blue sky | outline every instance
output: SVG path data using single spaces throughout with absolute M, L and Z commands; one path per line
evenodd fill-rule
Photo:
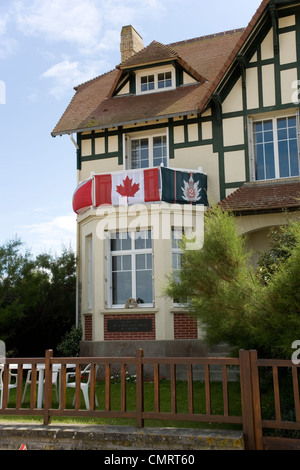
M 74 95 L 73 87 L 110 70 L 120 63 L 120 33 L 123 25 L 132 24 L 143 38 L 145 47 L 154 39 L 165 44 L 246 26 L 260 4 L 261 0 L 132 0 L 128 1 L 114 0 L 0 0 L 0 172 L 1 176 L 0 193 L 0 245 L 18 236 L 34 255 L 45 251 L 59 254 L 63 245 L 75 249 L 76 231 L 76 217 L 72 210 L 72 197 L 76 184 L 76 154 L 75 149 L 68 136 L 52 138 L 50 134 Z

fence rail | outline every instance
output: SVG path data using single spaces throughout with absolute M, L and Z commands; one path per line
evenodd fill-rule
M 127 418 L 135 420 L 137 428 L 143 428 L 145 420 L 165 420 L 233 424 L 242 426 L 247 449 L 277 448 L 284 445 L 284 439 L 263 436 L 263 429 L 283 429 L 293 431 L 300 431 L 300 406 L 298 373 L 299 367 L 290 361 L 258 359 L 256 351 L 240 351 L 238 358 L 170 357 L 144 357 L 143 350 L 138 349 L 135 357 L 95 357 L 55 358 L 52 351 L 48 349 L 44 358 L 29 358 L 7 359 L 2 367 L 2 373 L 0 377 L 0 389 L 2 404 L 0 415 L 24 415 L 43 416 L 45 426 L 49 424 L 52 417 L 57 416 L 112 418 Z M 281 406 L 282 396 L 280 390 L 279 369 L 291 371 L 295 418 L 286 422 L 282 416 Z M 271 370 L 274 394 L 274 417 L 262 418 L 260 374 L 267 369 Z M 241 405 L 239 413 L 232 414 L 230 410 L 229 383 L 229 368 L 234 368 L 239 375 Z M 222 391 L 223 413 L 213 413 L 211 394 L 212 389 L 211 370 L 214 366 L 219 368 Z M 177 368 L 186 367 L 187 412 L 178 411 L 177 382 Z M 160 397 L 161 391 L 161 368 L 169 367 L 170 401 L 170 410 L 166 412 L 161 409 Z M 205 412 L 201 413 L 195 409 L 195 372 L 200 366 L 203 372 Z M 153 371 L 153 411 L 145 410 L 144 390 L 145 376 L 145 369 L 151 367 Z M 135 410 L 127 410 L 127 378 L 128 368 L 134 370 L 136 378 L 135 391 Z M 120 410 L 113 410 L 111 405 L 112 395 L 112 376 L 115 366 L 119 369 L 120 395 Z M 55 370 L 59 376 L 59 400 L 58 407 L 53 406 L 52 389 L 52 380 Z M 100 372 L 105 382 L 104 403 L 97 404 L 96 384 Z M 66 397 L 69 384 L 70 366 L 75 380 L 73 384 L 74 398 L 74 407 L 67 407 Z M 24 379 L 30 369 L 30 400 L 29 407 L 23 407 Z M 81 394 L 84 387 L 89 389 L 88 406 L 82 405 Z M 290 439 L 285 441 L 291 447 L 297 448 L 300 444 L 300 439 Z M 81 370 L 90 365 L 87 382 L 83 382 Z M 9 397 L 12 388 L 17 389 L 13 405 Z

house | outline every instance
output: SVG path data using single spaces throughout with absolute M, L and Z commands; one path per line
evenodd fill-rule
M 53 131 L 52 136 L 69 135 L 77 147 L 78 188 L 74 189 L 73 206 L 78 222 L 78 315 L 83 328 L 82 354 L 96 356 L 131 354 L 138 347 L 143 347 L 147 355 L 202 355 L 208 352 L 201 338 L 201 328 L 187 313 L 179 299 L 168 299 L 162 295 L 167 274 L 175 274 L 180 267 L 180 250 L 177 240 L 184 233 L 191 238 L 191 249 L 201 246 L 204 235 L 203 219 L 210 202 L 218 203 L 235 214 L 241 233 L 247 234 L 249 246 L 255 251 L 267 246 L 269 229 L 286 223 L 290 215 L 298 218 L 300 185 L 299 174 L 299 122 L 300 6 L 298 2 L 283 0 L 264 0 L 247 27 L 165 45 L 154 41 L 145 47 L 142 39 L 132 26 L 125 26 L 121 33 L 121 63 L 114 70 L 78 86 L 71 102 Z

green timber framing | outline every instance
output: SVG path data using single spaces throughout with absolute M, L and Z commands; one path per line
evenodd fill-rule
M 123 165 L 123 136 L 129 133 L 158 129 L 168 129 L 169 155 L 170 160 L 174 158 L 176 150 L 191 147 L 199 147 L 212 144 L 214 153 L 218 153 L 219 165 L 220 201 L 226 197 L 226 190 L 235 190 L 250 180 L 250 169 L 248 123 L 249 116 L 291 109 L 299 109 L 299 105 L 292 103 L 283 104 L 281 96 L 281 71 L 297 68 L 298 77 L 300 77 L 300 47 L 297 47 L 297 61 L 280 65 L 279 50 L 279 35 L 290 32 L 295 32 L 297 45 L 300 45 L 300 3 L 281 0 L 274 0 L 269 3 L 268 13 L 263 16 L 260 22 L 244 46 L 224 78 L 215 91 L 206 109 L 211 108 L 212 112 L 210 116 L 184 114 L 175 118 L 161 119 L 141 125 L 134 124 L 128 128 L 120 124 L 115 128 L 110 128 L 80 132 L 76 135 L 79 148 L 77 152 L 77 169 L 81 171 L 82 163 L 93 160 L 114 158 L 118 158 L 118 165 Z M 241 181 L 225 182 L 225 152 L 243 151 L 245 155 L 245 180 Z M 238 145 L 224 146 L 222 122 L 225 118 L 243 117 L 244 123 L 244 142 Z M 264 106 L 263 99 L 262 66 L 273 65 L 275 73 L 275 91 L 276 103 L 272 106 Z M 258 74 L 258 94 L 259 104 L 257 108 L 247 109 L 247 84 L 246 71 L 252 68 L 257 68 Z M 242 78 L 242 89 L 243 103 L 242 110 L 233 112 L 223 112 L 222 105 L 240 78 Z M 266 59 L 261 58 L 261 44 L 273 26 L 274 36 L 274 57 Z M 212 138 L 203 140 L 201 124 L 205 122 L 212 122 Z M 279 28 L 278 19 L 292 15 L 296 17 L 295 25 Z M 188 126 L 192 124 L 198 124 L 198 140 L 188 141 Z M 184 140 L 179 143 L 174 143 L 174 128 L 184 126 Z M 81 152 L 82 142 L 86 139 L 91 140 L 91 156 L 82 156 Z M 95 138 L 105 137 L 104 152 L 100 154 L 95 152 Z M 118 151 L 109 152 L 108 139 L 113 136 L 118 136 Z M 256 60 L 251 59 L 256 55 Z M 132 86 L 130 92 L 134 92 Z

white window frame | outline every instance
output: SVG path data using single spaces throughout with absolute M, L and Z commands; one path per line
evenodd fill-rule
M 130 237 L 131 241 L 131 249 L 129 250 L 111 251 L 111 241 L 117 232 L 111 232 L 107 233 L 107 254 L 106 258 L 107 264 L 106 270 L 107 292 L 107 300 L 106 304 L 107 308 L 115 309 L 120 308 L 124 308 L 124 304 L 113 304 L 113 281 L 112 260 L 113 256 L 131 256 L 131 268 L 132 290 L 130 298 L 134 298 L 136 301 L 136 290 L 137 286 L 136 281 L 137 274 L 136 267 L 136 255 L 139 254 L 151 255 L 152 259 L 152 295 L 153 299 L 151 303 L 139 303 L 139 308 L 150 308 L 154 306 L 154 274 L 153 243 L 151 248 L 147 248 L 136 250 L 134 245 L 135 241 L 135 236 L 138 232 L 129 231 L 124 233 L 128 233 Z M 150 228 L 149 230 L 141 230 L 141 232 L 149 232 L 151 238 L 152 240 L 152 236 Z
M 166 160 L 166 166 L 169 166 L 169 135 L 167 127 L 166 129 L 159 131 L 156 130 L 145 133 L 145 132 L 141 133 L 139 132 L 126 135 L 124 145 L 124 149 L 125 153 L 123 161 L 123 169 L 126 170 L 132 169 L 132 141 L 137 140 L 148 139 L 149 145 L 149 164 L 147 168 L 154 167 L 153 150 L 153 141 L 155 137 L 166 137 L 166 149 L 167 153 Z
M 180 246 L 181 243 L 184 235 L 184 232 L 182 228 L 180 228 L 172 227 L 171 235 L 172 251 L 172 272 L 174 277 L 180 272 L 180 268 L 177 267 L 179 266 L 174 266 L 173 259 L 173 255 L 176 255 L 177 260 L 182 257 L 183 253 L 182 249 Z M 186 302 L 176 302 L 173 298 L 173 306 L 176 307 L 186 307 Z
M 289 178 L 297 177 L 300 175 L 300 142 L 299 137 L 300 133 L 299 120 L 299 114 L 298 110 L 293 110 L 289 113 L 281 114 L 275 114 L 259 116 L 252 117 L 248 119 L 249 125 L 249 132 L 250 140 L 249 138 L 250 148 L 251 174 L 252 181 L 270 181 L 278 179 L 283 180 Z M 299 172 L 298 176 L 292 176 L 282 177 L 280 176 L 279 157 L 278 142 L 277 123 L 278 119 L 283 118 L 288 118 L 291 117 L 296 117 L 297 134 L 298 150 Z M 266 179 L 256 179 L 256 156 L 255 152 L 254 131 L 254 124 L 258 122 L 270 121 L 272 119 L 273 129 L 274 157 L 275 173 L 275 177 Z
M 88 246 L 87 245 L 88 266 L 88 308 L 90 311 L 93 307 L 93 240 L 92 236 L 88 236 L 87 238 L 87 242 Z
M 174 67 L 170 66 L 166 66 L 168 67 L 164 67 L 152 69 L 153 68 L 146 69 L 136 72 L 136 94 L 141 95 L 166 91 L 176 89 L 176 76 Z M 169 71 L 171 74 L 171 78 L 172 84 L 168 87 L 158 88 L 158 78 L 159 74 L 164 73 L 168 73 Z M 154 89 L 150 90 L 142 91 L 142 78 L 154 75 Z

